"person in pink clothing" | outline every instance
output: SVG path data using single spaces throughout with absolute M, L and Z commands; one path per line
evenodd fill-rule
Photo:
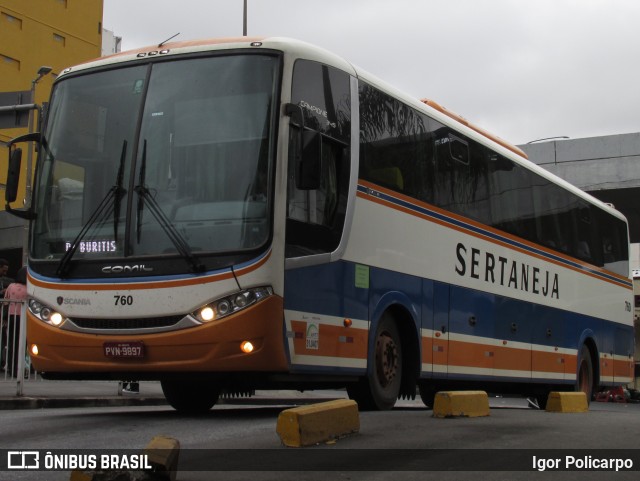
M 13 377 L 17 377 L 20 324 L 21 306 L 21 302 L 11 302 L 8 308 L 8 320 L 6 344 L 6 369 L 11 371 Z M 26 275 L 27 271 L 26 267 L 22 267 L 16 275 L 15 282 L 9 284 L 4 293 L 5 299 L 13 301 L 25 301 L 27 296 Z

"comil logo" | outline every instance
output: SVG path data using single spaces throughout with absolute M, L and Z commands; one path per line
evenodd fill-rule
M 8 469 L 17 470 L 39 469 L 40 465 L 39 458 L 40 455 L 38 451 L 8 451 L 7 465 Z

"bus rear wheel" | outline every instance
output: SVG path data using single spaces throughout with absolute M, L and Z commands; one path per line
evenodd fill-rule
M 580 356 L 576 391 L 585 393 L 587 398 L 587 404 L 592 400 L 594 388 L 594 373 L 590 350 L 585 344 L 581 350 Z
M 221 389 L 214 383 L 208 380 L 178 379 L 162 379 L 161 386 L 168 403 L 176 410 L 180 412 L 194 414 L 203 413 L 211 409 L 218 400 Z
M 369 369 L 367 377 L 352 386 L 348 386 L 347 390 L 350 398 L 356 400 L 361 410 L 388 410 L 394 407 L 400 391 L 402 375 L 402 345 L 398 329 L 391 315 L 385 315 L 381 319 L 376 330 L 374 341 L 373 366 Z

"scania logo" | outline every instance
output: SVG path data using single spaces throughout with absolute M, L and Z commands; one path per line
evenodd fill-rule
M 143 264 L 138 264 L 136 265 L 120 265 L 106 266 L 102 268 L 102 272 L 106 274 L 123 274 L 133 273 L 152 272 L 154 269 Z

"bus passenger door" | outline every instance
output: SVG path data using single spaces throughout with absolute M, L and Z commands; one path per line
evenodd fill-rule
M 351 159 L 351 142 L 358 142 L 351 131 L 352 101 L 355 82 L 346 72 L 316 62 L 300 59 L 294 63 L 291 99 L 285 110 L 289 118 L 289 137 L 287 169 L 284 295 L 286 344 L 291 369 L 297 372 L 362 374 L 366 370 L 368 338 L 369 271 L 367 266 L 356 265 L 339 260 L 348 208 L 350 182 L 355 180 Z

